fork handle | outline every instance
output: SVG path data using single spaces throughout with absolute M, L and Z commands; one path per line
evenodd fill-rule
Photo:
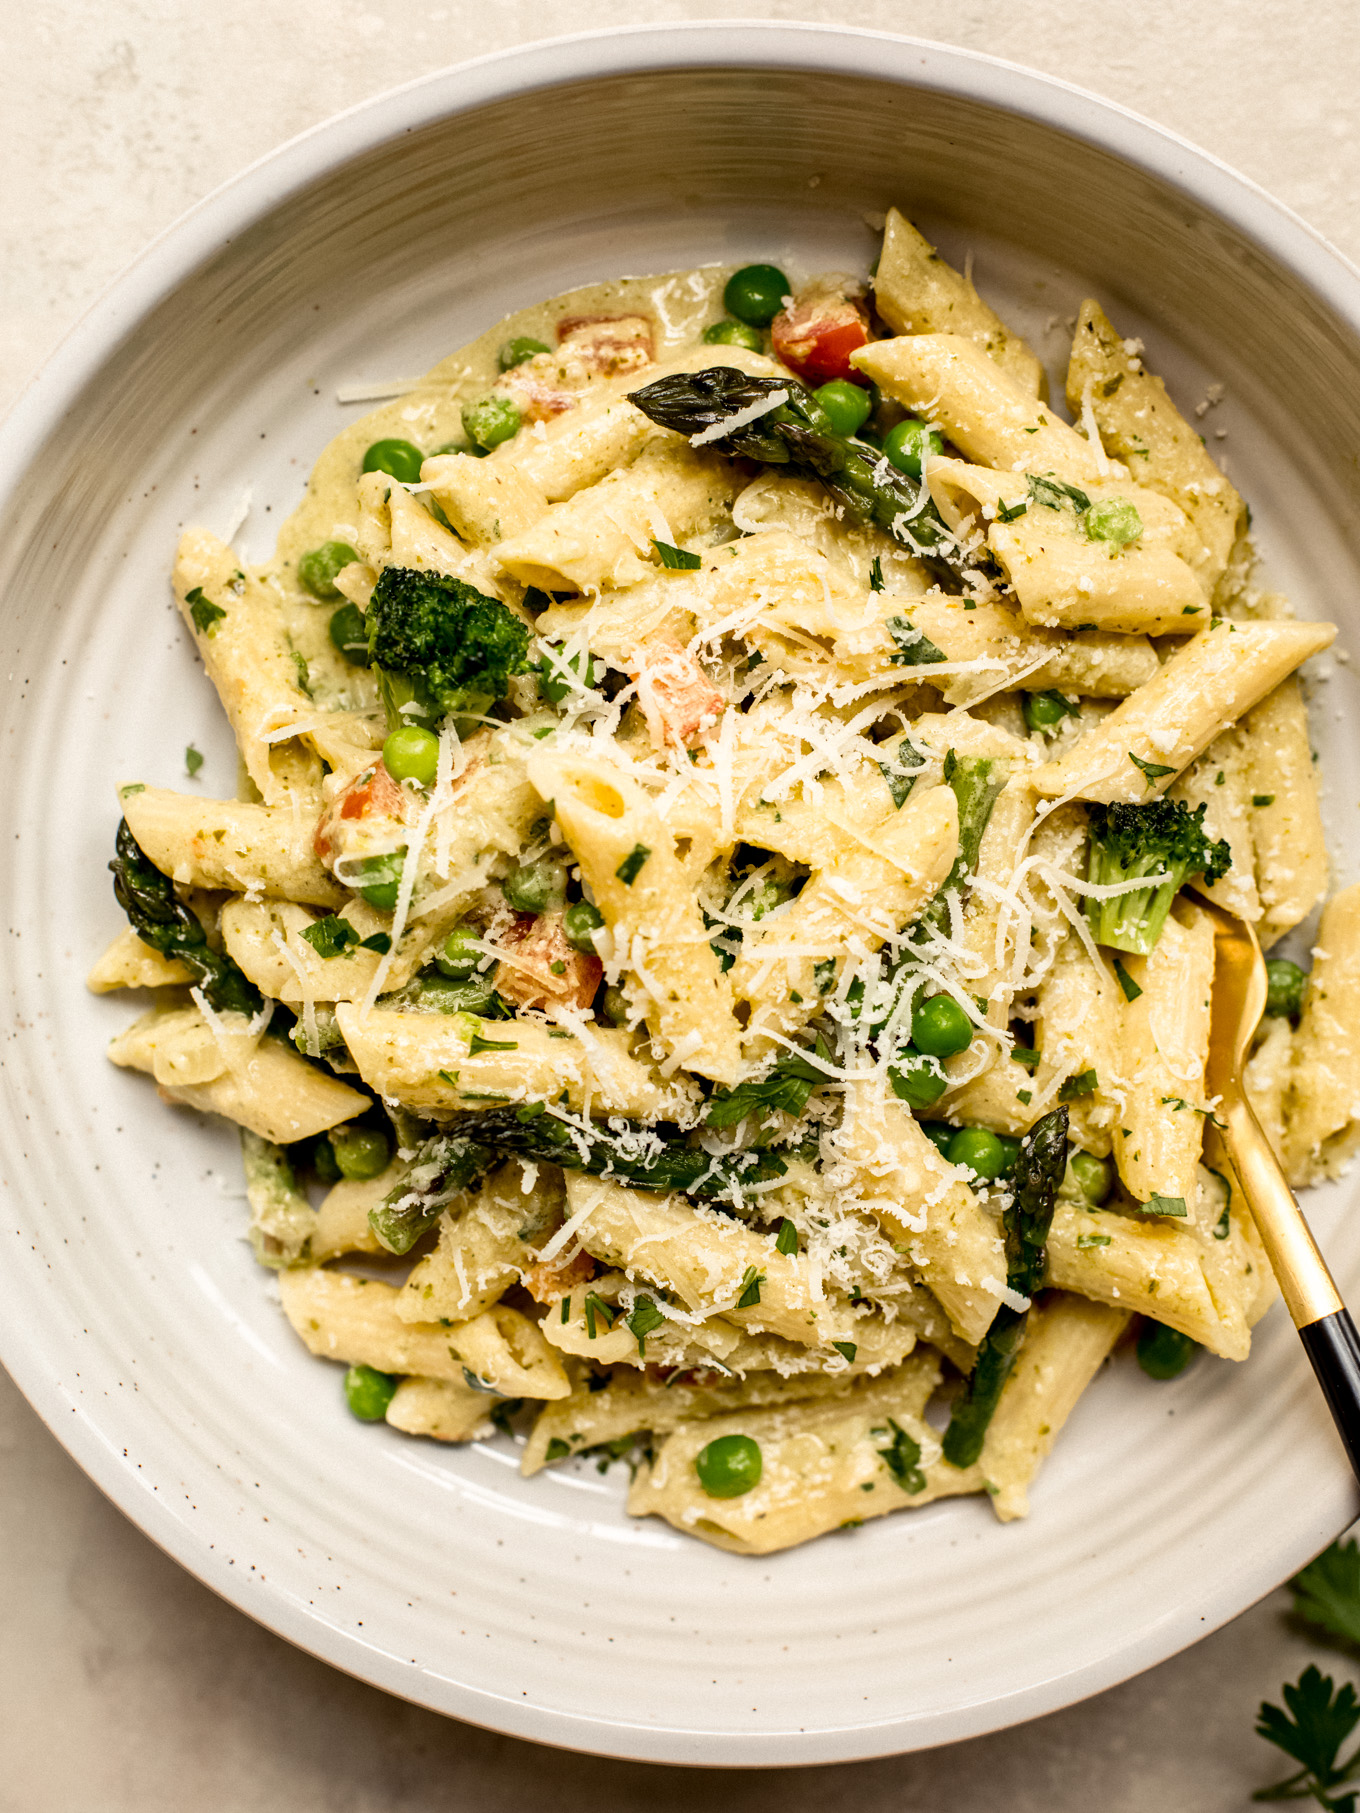
M 1360 1480 L 1360 1338 L 1349 1311 L 1344 1307 L 1298 1328 L 1299 1335 L 1325 1397 L 1355 1473 Z

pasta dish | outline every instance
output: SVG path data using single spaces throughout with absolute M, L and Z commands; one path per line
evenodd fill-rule
M 122 784 L 113 883 L 128 922 L 91 972 L 92 989 L 151 989 L 153 1005 L 111 1044 L 113 1063 L 152 1076 L 164 1098 L 239 1125 L 254 1250 L 305 1348 L 340 1365 L 354 1415 L 439 1442 L 517 1439 L 524 1474 L 587 1457 L 631 1466 L 628 1511 L 751 1555 L 952 1495 L 981 1493 L 1010 1521 L 1082 1392 L 1118 1347 L 1162 1380 L 1199 1352 L 1240 1362 L 1275 1286 L 1205 1095 L 1215 902 L 1253 924 L 1267 949 L 1301 926 L 1310 972 L 1276 953 L 1247 1081 L 1259 1116 L 1296 1185 L 1333 1174 L 1360 1143 L 1360 888 L 1327 896 L 1328 869 L 1300 667 L 1335 638 L 1257 584 L 1246 507 L 1188 417 L 1094 300 L 1077 315 L 1060 413 L 1036 354 L 896 210 L 871 279 L 832 273 L 798 285 L 771 264 L 602 283 L 520 311 L 336 437 L 262 567 L 201 528 L 179 542 L 173 594 L 240 751 L 235 797 L 206 797 L 192 746 L 184 789 Z

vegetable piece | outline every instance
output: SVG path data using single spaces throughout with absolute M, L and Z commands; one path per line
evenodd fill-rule
M 465 924 L 455 927 L 448 935 L 435 960 L 436 966 L 444 977 L 461 981 L 470 978 L 474 973 L 483 953 L 477 947 L 478 939 L 475 929 Z
M 567 875 L 566 866 L 558 860 L 544 857 L 530 864 L 517 866 L 503 881 L 502 890 L 509 905 L 519 912 L 538 914 L 560 905 L 565 898 Z
M 566 908 L 563 920 L 564 935 L 572 948 L 585 954 L 595 954 L 593 935 L 605 925 L 603 915 L 592 903 L 582 900 L 573 903 Z
M 459 1133 L 435 1135 L 416 1150 L 401 1179 L 377 1207 L 369 1211 L 368 1220 L 372 1231 L 387 1250 L 402 1257 L 437 1223 L 446 1203 L 471 1184 L 495 1162 L 495 1152 L 471 1138 Z
M 191 743 L 185 748 L 185 761 L 186 771 L 190 778 L 196 778 L 204 765 L 205 756 Z
M 1095 939 L 1103 945 L 1146 956 L 1156 945 L 1177 892 L 1189 877 L 1200 874 L 1209 885 L 1226 873 L 1233 859 L 1227 840 L 1211 840 L 1202 829 L 1206 808 L 1203 802 L 1192 813 L 1184 803 L 1163 798 L 1142 806 L 1093 804 L 1088 807 L 1091 837 L 1087 880 L 1102 887 L 1165 873 L 1166 879 L 1103 900 L 1088 899 L 1085 911 Z
M 763 1466 L 760 1448 L 754 1439 L 744 1434 L 729 1434 L 717 1438 L 706 1445 L 697 1456 L 694 1464 L 703 1490 L 709 1497 L 721 1499 L 741 1497 L 759 1484 Z
M 784 305 L 784 301 L 791 291 L 789 280 L 779 268 L 769 264 L 755 264 L 738 269 L 726 284 L 723 297 L 724 306 L 730 315 L 750 326 L 767 327 Z
M 1355 1793 L 1334 1797 L 1330 1791 L 1352 1779 L 1360 1769 L 1360 1749 L 1343 1761 L 1338 1757 L 1341 1747 L 1360 1721 L 1360 1700 L 1350 1682 L 1335 1690 L 1332 1678 L 1309 1664 L 1296 1683 L 1283 1686 L 1282 1695 L 1287 1711 L 1265 1701 L 1260 1704 L 1255 1732 L 1303 1766 L 1295 1774 L 1253 1795 L 1256 1800 L 1311 1799 L 1335 1813 L 1354 1813 Z
M 1286 959 L 1269 959 L 1266 963 L 1268 989 L 1265 1015 L 1289 1018 L 1296 1021 L 1301 1013 L 1307 976 L 1299 966 Z
M 742 1082 L 731 1090 L 718 1090 L 710 1101 L 705 1116 L 705 1124 L 718 1130 L 736 1126 L 750 1114 L 783 1112 L 799 1118 L 805 1110 L 812 1088 L 829 1080 L 828 1071 L 795 1054 L 785 1053 L 777 1059 L 771 1072 L 764 1079 Z
M 551 350 L 546 344 L 534 338 L 526 336 L 517 336 L 502 344 L 498 352 L 498 365 L 501 372 L 506 372 L 540 354 L 546 353 Z
M 1001 1176 L 1006 1168 L 1007 1153 L 999 1137 L 988 1129 L 975 1127 L 958 1130 L 952 1137 L 945 1153 L 949 1163 L 967 1168 L 982 1180 L 993 1181 Z
M 391 912 L 395 909 L 400 888 L 406 850 L 402 848 L 394 852 L 376 855 L 360 861 L 349 885 L 369 904 L 381 911 Z
M 897 470 L 919 481 L 922 477 L 923 457 L 937 458 L 943 453 L 943 440 L 940 434 L 918 418 L 908 417 L 893 426 L 883 438 L 883 454 Z
M 931 1107 L 944 1093 L 948 1085 L 948 1078 L 938 1058 L 908 1046 L 899 1052 L 888 1071 L 890 1084 L 895 1095 L 917 1111 Z
M 399 1381 L 396 1376 L 379 1371 L 365 1364 L 350 1366 L 344 1377 L 344 1389 L 348 1406 L 352 1414 L 361 1421 L 376 1422 L 384 1420 L 387 1409 L 396 1392 Z
M 1003 1214 L 1008 1288 L 1031 1300 L 1042 1281 L 1046 1260 L 1046 1244 L 1067 1159 L 1068 1109 L 1059 1106 L 1041 1119 L 1022 1143 L 1015 1169 L 1012 1201 Z M 1001 1305 L 979 1347 L 975 1368 L 962 1395 L 957 1399 L 942 1442 L 947 1462 L 961 1469 L 973 1465 L 981 1454 L 986 1432 L 1023 1341 L 1029 1311 Z
M 462 411 L 462 421 L 465 432 L 476 445 L 487 452 L 514 437 L 519 431 L 522 424 L 522 414 L 516 403 L 509 398 L 491 395 L 465 406 Z
M 835 433 L 829 417 L 812 392 L 790 379 L 750 376 L 731 367 L 715 366 L 701 371 L 670 374 L 630 394 L 630 400 L 657 425 L 691 436 L 713 428 L 777 395 L 787 399 L 708 443 L 721 453 L 789 468 L 794 474 L 818 480 L 853 523 L 880 527 L 909 549 L 960 575 L 971 572 L 971 558 L 963 555 L 929 495 L 848 437 Z
M 1133 542 L 1141 536 L 1144 525 L 1136 507 L 1130 500 L 1106 499 L 1090 504 L 1083 514 L 1083 525 L 1087 538 L 1094 541 L 1107 541 L 1122 546 Z
M 357 928 L 348 920 L 338 915 L 332 914 L 323 917 L 302 929 L 300 935 L 317 953 L 321 958 L 329 960 L 341 956 L 351 947 L 359 944 L 359 934 Z
M 303 587 L 319 600 L 328 600 L 340 595 L 334 579 L 342 569 L 360 558 L 357 552 L 347 543 L 331 539 L 302 556 L 298 563 L 298 578 Z
M 1065 718 L 1079 716 L 1079 710 L 1058 691 L 1051 690 L 1037 693 L 1028 693 L 1023 696 L 1023 714 L 1027 728 L 1048 737 L 1055 734 Z
M 1110 1163 L 1091 1154 L 1079 1151 L 1072 1154 L 1068 1162 L 1068 1169 L 1085 1201 L 1096 1208 L 1108 1199 L 1113 1187 L 1113 1172 Z
M 942 1156 L 947 1156 L 949 1146 L 959 1129 L 944 1121 L 923 1121 L 919 1123 L 920 1129 L 931 1141 Z
M 252 1017 L 263 1009 L 263 997 L 231 957 L 209 948 L 204 930 L 196 915 L 176 895 L 172 882 L 145 856 L 125 819 L 120 821 L 116 837 L 116 854 L 109 866 L 113 874 L 115 895 L 139 939 L 165 956 L 177 959 L 193 971 L 208 1005 L 220 1012 L 234 1011 Z
M 588 651 L 580 651 L 565 659 L 563 649 L 553 649 L 558 661 L 551 661 L 547 655 L 541 656 L 537 664 L 540 690 L 550 703 L 558 705 L 573 692 L 589 688 L 594 670 L 593 658 Z M 579 680 L 579 687 L 574 687 L 561 671 L 563 667 Z
M 764 346 L 764 335 L 757 327 L 735 319 L 726 319 L 710 325 L 701 336 L 703 344 L 718 345 L 738 345 L 756 352 L 762 351 Z
M 1360 1551 L 1355 1540 L 1333 1543 L 1288 1583 L 1295 1596 L 1294 1615 L 1356 1646 L 1360 1646 Z
M 367 614 L 369 653 L 379 675 L 390 730 L 414 721 L 427 727 L 448 714 L 483 714 L 507 693 L 510 677 L 527 671 L 529 631 L 504 604 L 483 594 L 464 581 L 427 571 L 389 566 L 374 587 Z
M 405 725 L 390 733 L 383 745 L 382 760 L 389 774 L 398 782 L 411 778 L 424 787 L 434 782 L 439 756 L 439 739 L 431 732 L 417 725 Z
M 345 1125 L 332 1130 L 330 1138 L 337 1166 L 343 1178 L 353 1181 L 367 1180 L 380 1175 L 389 1162 L 390 1148 L 387 1140 L 381 1132 L 360 1126 Z
M 773 355 L 810 382 L 838 380 L 866 385 L 870 382 L 852 364 L 852 355 L 866 345 L 869 339 L 867 313 L 859 302 L 841 293 L 818 287 L 787 303 L 771 324 L 771 350 Z
M 370 445 L 363 457 L 362 468 L 363 473 L 383 472 L 405 484 L 414 484 L 419 482 L 424 456 L 411 442 L 398 438 L 381 439 Z
M 1180 1332 L 1150 1319 L 1145 1319 L 1137 1341 L 1137 1355 L 1139 1366 L 1148 1377 L 1161 1381 L 1168 1380 L 1181 1374 L 1200 1350 L 1198 1343 Z
M 855 436 L 868 419 L 873 406 L 869 393 L 861 386 L 842 379 L 826 382 L 815 391 L 815 398 L 825 412 L 835 433 L 845 436 Z M 915 476 L 920 476 L 918 460 Z
M 606 988 L 601 998 L 600 1011 L 606 1024 L 617 1027 L 622 1027 L 628 1024 L 631 1017 L 627 995 L 623 989 L 614 984 Z
M 926 1474 L 920 1469 L 921 1449 L 919 1443 L 904 1430 L 896 1420 L 890 1417 L 885 1427 L 874 1427 L 871 1432 L 875 1436 L 889 1438 L 888 1445 L 878 1450 L 880 1457 L 900 1488 L 907 1493 L 914 1494 L 925 1490 L 927 1483 Z M 838 1348 L 843 1344 L 835 1343 Z
M 688 1143 L 676 1129 L 611 1118 L 610 1124 L 565 1122 L 535 1102 L 461 1117 L 468 1138 L 483 1146 L 593 1174 L 608 1173 L 614 1182 L 657 1191 L 680 1191 L 700 1199 L 730 1198 L 736 1190 L 786 1176 L 787 1164 L 776 1150 L 744 1149 L 716 1155 Z
M 653 544 L 663 569 L 674 571 L 695 571 L 701 569 L 703 563 L 701 555 L 653 537 Z
M 616 878 L 628 886 L 633 885 L 651 854 L 650 848 L 638 842 L 620 864 L 616 871 Z
M 915 1011 L 912 1018 L 911 1041 L 919 1051 L 938 1058 L 953 1056 L 965 1050 L 971 1042 L 974 1028 L 969 1017 L 953 998 L 941 993 L 925 1001 Z
M 329 627 L 330 640 L 350 665 L 365 668 L 369 666 L 368 628 L 364 614 L 355 603 L 349 602 L 339 608 L 330 618 Z

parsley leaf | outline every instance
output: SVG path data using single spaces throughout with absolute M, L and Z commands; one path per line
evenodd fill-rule
M 665 1318 L 651 1298 L 639 1297 L 626 1324 L 637 1340 L 640 1359 L 645 1354 L 645 1337 L 664 1324 Z
M 1023 500 L 1009 506 L 998 500 L 996 511 L 996 520 L 1002 523 L 1009 523 L 1018 519 L 1026 514 L 1028 510 L 1028 502 Z
M 899 614 L 887 619 L 887 628 L 895 646 L 890 659 L 893 664 L 906 665 L 926 665 L 944 662 L 946 658 L 943 652 L 906 618 Z
M 1134 980 L 1120 960 L 1115 958 L 1113 964 L 1114 973 L 1126 1001 L 1131 1002 L 1139 998 L 1144 991 Z
M 1176 773 L 1176 768 L 1145 761 L 1135 755 L 1132 751 L 1128 751 L 1129 760 L 1144 774 L 1148 786 L 1153 786 L 1158 779 Z
M 885 588 L 881 556 L 875 556 L 870 566 L 870 590 L 874 593 L 882 592 Z
M 904 737 L 897 745 L 891 762 L 881 762 L 877 764 L 889 790 L 895 808 L 900 810 L 913 789 L 919 770 L 927 764 L 925 754 Z
M 1059 1102 L 1070 1102 L 1093 1094 L 1098 1086 L 1098 1077 L 1094 1069 L 1089 1069 L 1070 1077 L 1059 1088 Z
M 1091 507 L 1091 501 L 1088 495 L 1079 488 L 1050 475 L 1046 476 L 1031 475 L 1027 482 L 1031 499 L 1036 503 L 1052 509 L 1061 509 L 1065 503 L 1071 503 L 1080 512 L 1087 512 Z
M 207 598 L 202 587 L 196 587 L 187 592 L 185 601 L 188 606 L 194 627 L 201 635 L 212 636 L 218 622 L 226 616 L 226 611 Z
M 705 1117 L 705 1125 L 719 1129 L 735 1126 L 750 1113 L 783 1112 L 798 1117 L 802 1115 L 813 1087 L 829 1080 L 827 1073 L 804 1058 L 788 1053 L 779 1058 L 768 1076 L 761 1080 L 739 1083 L 734 1090 L 716 1093 L 709 1103 Z M 826 1055 L 820 1040 L 816 1055 Z
M 1188 1214 L 1184 1197 L 1168 1197 L 1154 1191 L 1146 1203 L 1141 1206 L 1141 1211 L 1144 1215 L 1183 1218 Z
M 854 1363 L 857 1353 L 857 1344 L 849 1341 L 833 1341 L 830 1345 L 850 1363 Z
M 629 887 L 634 883 L 651 854 L 649 847 L 638 842 L 624 859 L 615 872 L 617 878 Z
M 204 755 L 191 743 L 185 748 L 185 764 L 187 773 L 191 779 L 198 775 L 204 764 Z
M 357 929 L 347 920 L 337 915 L 327 915 L 302 930 L 301 935 L 324 960 L 341 956 L 350 945 L 357 945 L 359 941 Z
M 699 570 L 702 566 L 702 557 L 698 554 L 687 551 L 653 537 L 653 545 L 657 552 L 662 567 L 669 570 Z
M 892 1418 L 888 1418 L 887 1426 L 873 1429 L 872 1433 L 877 1436 L 892 1436 L 888 1446 L 877 1450 L 885 1465 L 903 1491 L 913 1495 L 926 1489 L 927 1479 L 919 1465 L 921 1454 L 920 1445 Z
M 796 1226 L 787 1216 L 781 1222 L 776 1241 L 776 1251 L 783 1256 L 797 1255 L 799 1251 L 799 1238 Z
M 1360 1702 L 1350 1682 L 1335 1690 L 1333 1680 L 1311 1664 L 1294 1684 L 1286 1684 L 1281 1691 L 1287 1711 L 1264 1701 L 1260 1705 L 1255 1732 L 1302 1765 L 1302 1771 L 1269 1789 L 1259 1791 L 1254 1798 L 1312 1798 L 1335 1813 L 1353 1813 L 1356 1795 L 1352 1792 L 1335 1799 L 1328 1791 L 1353 1777 L 1360 1752 L 1340 1762 L 1339 1749 L 1360 1721 Z
M 1354 1539 L 1347 1542 L 1335 1542 L 1289 1582 L 1295 1597 L 1294 1611 L 1300 1618 L 1360 1647 L 1360 1549 Z
M 469 1047 L 469 1057 L 488 1052 L 513 1051 L 518 1049 L 518 1041 L 496 1041 L 483 1038 L 480 1033 L 473 1031 Z
M 761 1285 L 766 1281 L 765 1274 L 757 1272 L 755 1265 L 748 1265 L 743 1276 L 741 1293 L 735 1306 L 740 1309 L 759 1306 Z

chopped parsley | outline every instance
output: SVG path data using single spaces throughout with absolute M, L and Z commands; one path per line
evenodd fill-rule
M 1155 784 L 1158 779 L 1177 773 L 1176 768 L 1145 761 L 1132 752 L 1127 751 L 1130 761 L 1144 774 L 1146 783 L 1149 787 Z
M 930 665 L 944 662 L 946 658 L 943 652 L 904 616 L 895 615 L 888 619 L 886 625 L 895 647 L 890 659 L 894 665 Z
M 920 1469 L 921 1447 L 893 1418 L 889 1418 L 886 1427 L 876 1427 L 871 1431 L 876 1437 L 891 1437 L 888 1446 L 876 1450 L 901 1490 L 910 1494 L 919 1493 L 925 1489 L 927 1482 L 924 1472 Z
M 469 1047 L 469 1056 L 475 1056 L 485 1052 L 513 1051 L 518 1049 L 518 1041 L 493 1041 L 485 1038 L 474 1030 Z
M 874 593 L 880 593 L 886 588 L 882 568 L 882 561 L 881 556 L 875 556 L 871 563 L 870 570 L 870 590 Z
M 194 627 L 201 634 L 209 637 L 214 634 L 217 623 L 226 616 L 226 611 L 207 598 L 202 587 L 195 587 L 186 594 L 186 600 Z
M 796 1226 L 787 1216 L 781 1222 L 776 1241 L 776 1251 L 785 1256 L 797 1255 L 799 1251 L 799 1238 Z
M 1141 1212 L 1149 1216 L 1158 1216 L 1184 1218 L 1188 1215 L 1184 1198 L 1165 1196 L 1154 1191 L 1146 1203 L 1141 1206 Z
M 652 852 L 648 846 L 637 843 L 616 870 L 616 878 L 628 886 L 633 885 Z
M 736 1303 L 736 1308 L 743 1309 L 758 1306 L 761 1300 L 760 1295 L 761 1286 L 766 1280 L 765 1274 L 759 1273 L 754 1265 L 748 1265 L 742 1280 L 741 1292 Z
M 763 1079 L 741 1083 L 731 1091 L 724 1090 L 711 1097 L 705 1116 L 705 1125 L 718 1129 L 736 1126 L 751 1113 L 783 1112 L 798 1118 L 804 1113 L 812 1088 L 829 1080 L 826 1070 L 793 1053 L 786 1053 L 778 1059 L 769 1075 Z M 830 1055 L 819 1042 L 818 1056 Z
M 665 1316 L 650 1298 L 640 1297 L 627 1321 L 627 1326 L 637 1339 L 639 1358 L 644 1356 L 646 1337 L 664 1324 Z
M 877 764 L 889 790 L 895 808 L 900 810 L 912 791 L 920 769 L 926 765 L 926 755 L 905 737 L 897 745 L 891 762 L 881 762 Z
M 321 958 L 329 960 L 343 955 L 348 948 L 359 943 L 359 931 L 346 919 L 333 914 L 317 920 L 302 930 L 301 936 L 317 953 Z
M 1111 1237 L 1106 1235 L 1092 1234 L 1082 1234 L 1077 1237 L 1076 1244 L 1077 1250 L 1083 1250 L 1111 1245 Z
M 831 1345 L 847 1362 L 854 1363 L 857 1353 L 857 1344 L 849 1341 L 833 1341 Z
M 204 757 L 191 742 L 185 749 L 185 762 L 186 770 L 190 778 L 197 777 L 204 764 Z
M 1070 1102 L 1093 1094 L 1098 1086 L 1098 1077 L 1094 1069 L 1088 1069 L 1068 1078 L 1062 1085 L 1059 1091 L 1059 1102 Z
M 1262 808 L 1267 807 L 1273 804 L 1275 799 L 1275 794 L 1257 794 L 1252 796 L 1252 805 L 1256 808 Z
M 653 544 L 663 568 L 670 570 L 678 570 L 691 571 L 700 569 L 702 565 L 701 555 L 677 547 L 653 537 Z
M 1113 962 L 1113 968 L 1116 979 L 1127 1002 L 1131 1002 L 1139 998 L 1144 991 L 1134 980 L 1120 960 L 1116 957 Z

